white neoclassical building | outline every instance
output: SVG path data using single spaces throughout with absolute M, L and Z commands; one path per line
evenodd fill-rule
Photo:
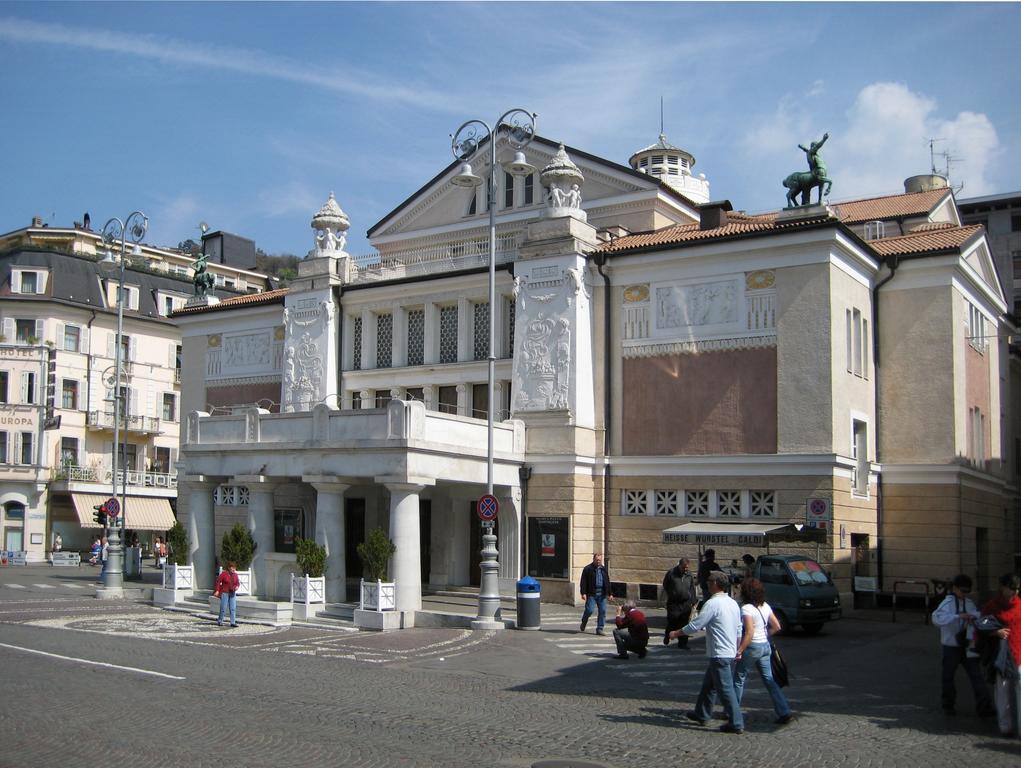
M 423 589 L 478 585 L 480 542 L 474 506 L 486 485 L 488 318 L 495 317 L 494 484 L 501 506 L 497 532 L 502 590 L 526 573 L 539 577 L 546 600 L 576 601 L 579 572 L 597 550 L 606 554 L 615 593 L 654 598 L 663 573 L 686 550 L 664 539 L 663 530 L 689 520 L 803 524 L 811 501 L 824 512 L 822 542 L 813 548 L 846 593 L 854 576 L 870 576 L 885 590 L 898 578 L 940 578 L 962 569 L 988 585 L 1015 553 L 1017 417 L 1007 393 L 1019 370 L 1007 344 L 1012 328 L 982 228 L 961 225 L 951 191 L 937 180 L 912 181 L 905 194 L 752 216 L 710 199 L 707 179 L 690 175 L 695 158 L 661 138 L 622 165 L 537 137 L 524 151 L 537 172 L 521 176 L 500 168 L 493 195 L 452 185 L 454 163 L 367 230 L 376 253 L 358 258 L 343 251 L 349 222 L 333 195 L 313 218 L 314 246 L 289 288 L 175 312 L 183 338 L 183 407 L 189 414 L 182 439 L 179 514 L 187 520 L 198 585 L 211 584 L 222 534 L 237 521 L 250 527 L 258 545 L 253 568 L 256 595 L 283 599 L 295 567 L 294 538 L 314 538 L 328 549 L 327 601 L 348 601 L 363 570 L 354 550 L 374 526 L 385 529 L 398 548 L 392 567 L 400 611 L 417 610 Z M 488 303 L 488 203 L 496 206 L 496 302 Z M 515 152 L 499 135 L 497 162 L 511 162 Z M 724 559 L 741 555 L 740 548 L 716 548 Z

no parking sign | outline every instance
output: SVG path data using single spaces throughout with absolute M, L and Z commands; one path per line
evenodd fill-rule
M 832 509 L 830 499 L 822 497 L 807 498 L 806 505 L 806 526 L 825 530 L 830 528 L 832 523 Z

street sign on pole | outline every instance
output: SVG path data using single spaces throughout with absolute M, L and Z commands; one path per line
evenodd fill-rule
M 479 499 L 477 506 L 477 516 L 484 522 L 494 521 L 497 518 L 499 509 L 499 503 L 495 496 L 488 494 L 484 494 Z
M 111 517 L 117 517 L 120 513 L 120 505 L 118 501 L 115 497 L 110 497 L 104 504 L 107 515 Z

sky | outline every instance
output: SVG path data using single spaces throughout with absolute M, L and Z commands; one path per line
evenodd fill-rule
M 69 226 L 88 210 L 94 227 L 139 208 L 151 218 L 147 244 L 172 246 L 199 235 L 198 222 L 254 239 L 265 252 L 305 254 L 312 245 L 311 217 L 332 191 L 352 222 L 346 250 L 358 256 L 372 252 L 365 232 L 452 161 L 449 134 L 472 117 L 491 122 L 514 106 L 538 113 L 538 134 L 624 164 L 633 152 L 657 140 L 661 97 L 667 140 L 691 152 L 711 183 L 711 196 L 751 212 L 779 209 L 785 202 L 781 179 L 806 163 L 797 145 L 831 134 L 822 154 L 834 181 L 831 202 L 901 192 L 904 178 L 931 170 L 929 139 L 936 139 L 936 167 L 942 171 L 950 154 L 950 178 L 962 198 L 1021 190 L 1021 56 L 1021 4 L 1009 3 L 380 3 L 4 3 L 0 4 L 0 138 L 4 183 L 0 185 L 0 233 L 22 228 L 38 215 L 52 226 Z

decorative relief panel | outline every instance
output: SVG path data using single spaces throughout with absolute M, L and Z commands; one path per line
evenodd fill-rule
M 656 287 L 656 329 L 678 329 L 705 326 L 723 326 L 735 324 L 738 318 L 738 285 L 735 279 L 687 286 L 674 286 Z
M 306 411 L 325 398 L 325 389 L 322 348 L 328 341 L 334 310 L 332 301 L 314 298 L 297 300 L 293 306 L 284 307 L 283 318 L 289 344 L 283 356 L 283 391 L 285 412 Z
M 247 368 L 265 366 L 269 364 L 271 342 L 269 333 L 264 332 L 232 336 L 226 336 L 224 340 L 222 359 L 222 365 L 227 371 Z

